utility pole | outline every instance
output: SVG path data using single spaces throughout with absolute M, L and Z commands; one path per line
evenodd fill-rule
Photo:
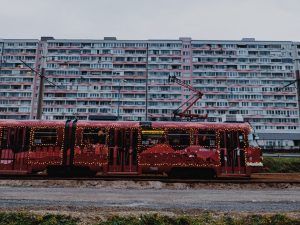
M 3 39 L 2 45 L 1 54 L 0 66 L 0 70 L 1 72 L 3 62 L 4 60 L 3 61 L 4 53 L 4 41 Z
M 53 86 L 60 88 L 62 88 L 61 87 L 57 85 L 53 82 L 48 79 L 45 75 L 45 70 L 44 66 L 41 70 L 41 73 L 40 73 L 34 69 L 29 65 L 27 63 L 20 59 L 21 62 L 33 72 L 37 74 L 40 78 L 39 90 L 38 99 L 37 111 L 37 115 L 36 119 L 41 119 L 42 117 L 42 113 L 43 105 L 42 107 L 43 102 L 44 86 L 44 81 L 46 81 Z
M 118 98 L 117 113 L 117 120 L 120 120 L 120 108 L 121 98 L 120 100 L 121 95 L 121 91 L 122 85 L 121 87 L 121 82 L 123 82 L 123 84 L 128 80 L 120 79 L 119 78 L 118 91 Z
M 117 120 L 119 120 L 120 112 L 120 98 L 121 84 L 120 86 L 121 80 L 119 80 L 118 89 L 118 98 L 117 113 Z
M 148 121 L 148 54 L 149 46 L 148 48 L 148 43 L 147 41 L 146 50 L 146 84 L 145 99 L 145 121 Z
M 285 86 L 285 87 L 289 86 L 294 83 L 296 83 L 297 98 L 298 108 L 298 118 L 300 118 L 300 76 L 299 67 L 300 59 L 298 55 L 297 45 L 295 43 L 293 46 L 292 44 L 293 50 L 293 57 L 294 65 L 295 77 L 295 81 Z
M 295 63 L 296 65 L 295 71 L 297 88 L 298 108 L 298 112 L 300 112 L 300 76 L 299 67 L 299 61 L 296 59 Z M 300 113 L 299 114 L 298 116 L 300 117 Z
M 39 87 L 38 99 L 37 108 L 37 117 L 35 117 L 39 120 L 41 120 L 42 116 L 43 104 L 44 86 L 45 70 L 45 68 L 42 68 L 41 71 Z

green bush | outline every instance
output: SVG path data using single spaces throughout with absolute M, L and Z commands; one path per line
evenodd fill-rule
M 25 214 L 21 213 L 0 213 L 0 225 L 31 225 L 37 224 L 36 221 L 36 219 L 34 215 Z
M 263 161 L 265 172 L 276 173 L 285 173 L 300 172 L 300 159 L 298 158 L 277 158 L 265 157 Z

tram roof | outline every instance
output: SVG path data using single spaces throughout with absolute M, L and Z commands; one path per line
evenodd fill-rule
M 208 129 L 250 129 L 250 125 L 247 123 L 227 123 L 207 122 L 152 122 L 152 127 L 155 128 L 163 127 L 166 128 L 189 128 Z
M 148 127 L 157 128 L 188 128 L 209 129 L 250 129 L 250 125 L 247 123 L 227 123 L 205 122 L 186 122 L 164 121 L 143 122 L 137 121 L 77 121 L 77 126 L 88 127 L 110 127 L 137 128 L 146 124 Z M 60 126 L 64 127 L 67 121 L 57 120 L 0 120 L 0 126 Z
M 36 126 L 65 126 L 66 121 L 54 120 L 56 121 L 44 120 L 19 120 L 8 119 L 4 120 L 0 120 L 0 126 Z

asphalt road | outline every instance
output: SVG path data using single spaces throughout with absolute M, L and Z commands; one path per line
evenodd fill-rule
M 300 192 L 299 188 L 283 189 L 240 190 L 200 189 L 171 190 L 165 189 L 142 189 L 102 188 L 71 188 L 67 187 L 61 188 L 13 187 L 5 186 L 0 186 L 0 208 L 10 209 L 23 208 L 34 208 L 41 209 L 49 207 L 55 207 L 58 209 L 61 207 L 70 207 L 85 208 L 89 207 L 106 208 L 118 208 L 116 207 L 147 209 L 161 210 L 166 209 L 196 209 L 211 210 L 227 212 L 232 211 L 241 212 L 245 211 L 252 212 L 287 212 L 300 210 Z

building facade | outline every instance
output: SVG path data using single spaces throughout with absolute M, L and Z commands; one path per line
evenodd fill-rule
M 49 119 L 60 120 L 77 118 L 83 120 L 88 119 L 90 115 L 116 115 L 122 120 L 168 120 L 172 118 L 172 113 L 187 99 L 194 94 L 190 90 L 169 82 L 168 77 L 174 75 L 204 93 L 203 97 L 189 111 L 196 114 L 208 114 L 207 122 L 220 122 L 222 115 L 231 114 L 242 114 L 245 120 L 251 123 L 257 133 L 261 133 L 264 138 L 261 142 L 265 145 L 291 146 L 299 144 L 297 138 L 300 134 L 299 125 L 299 94 L 296 83 L 292 85 L 284 87 L 296 80 L 296 72 L 299 71 L 300 43 L 287 41 L 257 41 L 247 38 L 240 41 L 218 40 L 193 40 L 189 38 L 181 38 L 177 40 L 118 40 L 112 37 L 101 40 L 85 40 L 55 39 L 51 37 L 42 37 L 41 40 L 11 39 L 0 40 L 0 119 L 35 119 L 37 112 L 37 100 L 40 77 L 21 62 L 20 58 L 38 71 L 45 67 L 45 76 L 58 86 L 54 86 L 45 81 L 43 104 L 43 119 Z M 277 135 L 285 133 L 285 140 L 271 139 Z M 287 139 L 289 133 L 293 138 Z

